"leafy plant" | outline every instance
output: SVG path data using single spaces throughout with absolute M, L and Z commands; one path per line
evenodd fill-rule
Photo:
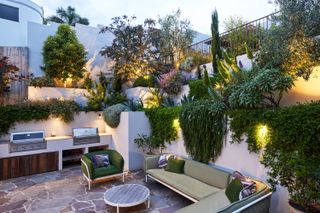
M 86 90 L 88 90 L 92 89 L 93 85 L 93 83 L 89 75 L 88 74 L 84 80 L 84 84 L 83 85 Z
M 167 93 L 170 95 L 176 95 L 180 92 L 184 82 L 183 75 L 182 77 L 181 72 L 174 70 L 173 70 L 168 73 L 164 74 L 161 76 L 159 84 L 162 89 Z
M 159 144 L 156 141 L 152 136 L 148 136 L 143 134 L 142 135 L 138 134 L 138 137 L 134 139 L 134 143 L 139 147 L 137 148 L 142 149 L 143 152 L 147 152 L 147 154 L 154 154 L 154 150 L 160 148 Z
M 42 88 L 43 87 L 55 87 L 55 85 L 54 81 L 50 78 L 45 76 L 46 77 L 34 77 L 30 78 L 29 86 L 30 84 L 30 86 Z
M 191 29 L 190 21 L 186 19 L 181 21 L 181 11 L 177 10 L 171 14 L 169 14 L 162 18 L 158 20 L 160 27 L 160 50 L 161 56 L 170 56 L 172 61 L 173 66 L 177 68 L 176 64 L 186 53 L 187 49 L 191 44 L 196 33 Z
M 92 87 L 87 89 L 89 95 L 85 94 L 84 95 L 88 100 L 86 110 L 91 111 L 89 110 L 98 111 L 105 109 L 107 105 L 107 101 L 106 90 L 105 86 L 101 83 L 99 82 L 98 84 L 95 80 L 94 82 L 90 82 L 92 83 Z
M 125 15 L 124 16 L 112 18 L 112 22 L 109 26 L 102 28 L 101 33 L 111 32 L 115 37 L 111 45 L 104 46 L 100 52 L 101 56 L 106 56 L 115 62 L 113 67 L 114 71 L 114 79 L 113 86 L 117 93 L 121 91 L 122 84 L 127 83 L 132 83 L 133 80 L 140 76 L 146 75 L 155 71 L 154 67 L 152 65 L 152 61 L 157 60 L 159 41 L 159 35 L 158 30 L 155 29 L 155 21 L 151 19 L 146 19 L 143 25 L 134 25 L 132 22 L 137 18 L 133 16 L 130 18 Z
M 87 53 L 83 45 L 79 42 L 74 30 L 72 30 L 70 26 L 65 24 L 63 24 L 58 27 L 57 33 L 53 36 L 49 36 L 44 43 L 42 54 L 43 56 L 43 62 L 44 64 L 42 68 L 48 77 L 54 79 L 59 79 L 65 82 L 69 78 L 76 80 L 82 79 L 85 71 L 86 71 L 84 67 L 87 61 Z
M 239 140 L 243 134 L 247 135 L 247 141 L 251 150 L 257 152 L 263 147 L 262 163 L 268 170 L 269 181 L 274 187 L 278 184 L 288 188 L 291 200 L 304 207 L 306 212 L 315 212 L 320 209 L 315 206 L 319 205 L 320 189 L 320 170 L 319 166 L 320 158 L 319 152 L 320 148 L 319 140 L 320 136 L 319 126 L 320 120 L 319 116 L 317 116 L 320 112 L 320 102 L 300 104 L 289 107 L 266 110 L 249 110 L 233 111 L 230 115 L 231 119 L 230 128 L 234 133 L 233 137 Z M 259 141 L 261 133 L 256 135 L 257 125 L 264 124 L 266 128 L 265 134 L 269 135 L 262 145 Z
M 223 146 L 223 139 L 226 129 L 226 118 L 224 114 L 225 109 L 222 104 L 209 101 L 197 101 L 183 106 L 179 116 L 180 126 L 182 130 L 185 146 L 187 151 L 192 157 L 194 159 L 201 162 L 208 163 L 212 158 L 213 162 L 221 153 Z
M 80 111 L 80 106 L 76 102 L 67 100 L 61 101 L 55 99 L 51 99 L 46 101 L 29 101 L 19 105 L 12 105 L 0 106 L 0 135 L 6 134 L 17 122 L 26 122 L 34 120 L 37 121 L 42 120 L 46 120 L 50 118 L 50 116 L 61 118 L 64 122 L 68 122 L 72 121 L 74 117 L 74 113 Z
M 143 110 L 144 106 L 144 105 L 141 99 L 137 100 L 130 99 L 128 100 L 123 104 L 128 107 L 129 110 L 130 108 L 130 111 L 139 111 Z
M 195 100 L 194 96 L 190 96 L 189 94 L 189 96 L 183 95 L 180 101 L 181 105 L 183 105 L 191 103 L 195 101 Z
M 120 122 L 120 118 L 121 112 L 126 111 L 128 111 L 128 109 L 125 105 L 121 104 L 116 104 L 107 108 L 103 113 L 105 122 L 112 128 L 116 128 L 119 124 Z
M 151 127 L 151 136 L 153 141 L 154 139 L 154 143 L 158 144 L 159 147 L 165 147 L 166 142 L 170 143 L 176 139 L 177 139 L 177 131 L 179 127 L 178 127 L 176 123 L 177 123 L 179 116 L 180 107 L 165 107 L 161 108 L 155 108 L 145 109 L 146 114 L 149 119 Z
M 165 107 L 172 107 L 176 106 L 176 104 L 174 100 L 170 97 L 164 97 L 163 100 L 162 106 Z
M 127 97 L 121 93 L 120 92 L 116 92 L 113 91 L 109 92 L 109 93 L 106 98 L 106 102 L 105 103 L 109 106 L 111 106 L 116 104 L 125 103 L 123 102 L 127 101 Z
M 44 21 L 45 23 L 52 22 L 61 23 L 65 23 L 71 26 L 75 26 L 76 24 L 77 23 L 85 25 L 89 25 L 89 20 L 86 18 L 81 17 L 81 16 L 76 13 L 75 8 L 68 6 L 66 10 L 64 8 L 60 7 L 56 10 L 56 14 L 58 15 L 53 15 L 49 17 L 47 17 Z
M 157 82 L 154 76 L 150 75 L 147 75 L 142 77 L 142 76 L 137 78 L 134 83 L 133 86 L 134 87 L 153 87 L 155 86 Z

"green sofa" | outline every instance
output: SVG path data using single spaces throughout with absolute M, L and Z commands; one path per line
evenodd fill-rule
M 272 193 L 268 185 L 258 180 L 253 180 L 256 182 L 257 190 L 254 194 L 239 201 L 231 203 L 225 194 L 225 190 L 230 181 L 231 173 L 224 171 L 202 163 L 191 160 L 185 159 L 184 174 L 179 174 L 170 172 L 157 168 L 158 164 L 159 156 L 145 156 L 145 162 L 144 169 L 146 173 L 146 183 L 149 178 L 153 179 L 182 195 L 194 202 L 195 203 L 179 210 L 175 213 L 192 213 L 196 212 L 207 213 L 212 213 L 219 212 L 223 213 L 236 212 L 246 212 L 265 213 L 269 212 L 271 194 Z
M 105 150 L 101 151 L 97 151 L 88 153 L 83 155 L 81 159 L 81 166 L 83 174 L 88 183 L 89 191 L 91 188 L 91 184 L 94 183 L 101 182 L 107 179 L 114 177 L 122 176 L 122 180 L 124 183 L 124 160 L 123 158 L 117 151 L 113 150 Z M 91 157 L 92 155 L 96 155 L 99 154 L 109 154 L 110 166 L 106 167 L 94 168 L 93 162 L 91 161 Z

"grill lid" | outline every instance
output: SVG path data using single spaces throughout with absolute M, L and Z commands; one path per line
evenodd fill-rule
M 89 137 L 98 136 L 98 128 L 73 128 L 73 137 L 76 138 Z
M 23 132 L 11 133 L 10 142 L 13 143 L 18 143 L 35 142 L 39 142 L 44 141 L 44 131 L 35 131 L 31 132 Z

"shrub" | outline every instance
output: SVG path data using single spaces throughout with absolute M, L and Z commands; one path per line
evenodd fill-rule
M 183 77 L 179 71 L 173 70 L 166 74 L 163 74 L 160 79 L 160 86 L 164 91 L 170 95 L 177 95 L 181 90 L 182 84 L 183 86 L 184 81 Z
M 121 104 L 117 104 L 109 107 L 104 111 L 103 116 L 104 114 L 104 119 L 105 121 L 110 127 L 115 128 L 119 125 L 120 121 L 120 116 L 121 112 L 126 111 L 128 111 L 128 109 L 125 105 Z
M 156 79 L 152 76 L 148 75 L 149 76 L 138 77 L 135 81 L 133 85 L 133 87 L 154 87 L 156 83 Z
M 206 87 L 203 81 L 204 80 L 193 80 L 195 81 L 190 81 L 189 84 L 190 91 L 189 92 L 189 97 L 194 97 L 196 100 L 209 99 L 210 97 L 207 86 Z
M 61 24 L 58 28 L 57 33 L 53 36 L 49 36 L 44 43 L 43 50 L 43 60 L 44 64 L 42 68 L 47 75 L 51 78 L 62 80 L 64 83 L 68 77 L 74 80 L 78 80 L 82 78 L 86 70 L 84 68 L 87 61 L 87 53 L 83 45 L 79 42 L 75 32 L 71 27 L 65 24 Z
M 138 145 L 137 146 L 140 150 L 141 148 L 143 152 L 146 152 L 147 150 L 147 154 L 153 154 L 155 149 L 156 149 L 160 148 L 158 143 L 154 139 L 154 137 L 145 135 L 143 133 L 142 135 L 138 134 L 138 137 L 134 139 L 134 143 Z
M 32 101 L 26 102 L 20 105 L 12 105 L 0 106 L 0 135 L 5 134 L 13 127 L 16 122 L 26 122 L 34 120 L 38 121 L 39 120 L 44 120 L 49 119 L 50 115 L 60 118 L 65 122 L 69 122 L 73 120 L 74 116 L 74 113 L 80 111 L 80 106 L 76 102 L 67 100 L 61 101 L 54 99 L 47 101 Z
M 119 92 L 112 92 L 106 96 L 106 101 L 105 103 L 110 106 L 113 105 L 123 103 L 127 100 L 127 97 Z
M 55 87 L 55 83 L 54 82 L 51 78 L 47 77 L 33 77 L 32 79 L 31 77 L 29 84 L 30 86 L 42 88 L 43 87 Z

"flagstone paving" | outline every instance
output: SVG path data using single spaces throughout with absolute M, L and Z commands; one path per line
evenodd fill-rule
M 103 195 L 105 191 L 117 185 L 122 184 L 121 180 L 113 180 L 95 185 L 89 192 L 86 185 L 81 185 L 80 178 L 82 175 L 80 166 L 75 166 L 63 170 L 7 180 L 0 182 L 0 213 L 21 213 L 25 212 L 40 213 L 53 213 L 57 212 L 62 213 L 77 212 L 75 213 L 104 212 L 116 213 L 116 208 L 106 205 L 103 200 Z M 125 178 L 125 183 L 135 183 L 142 184 L 149 188 L 151 192 L 150 196 L 151 204 L 149 209 L 143 204 L 133 207 L 120 209 L 121 213 L 135 212 L 170 213 L 191 204 L 190 201 L 169 189 L 154 181 L 150 180 L 145 184 L 143 171 L 130 172 Z

